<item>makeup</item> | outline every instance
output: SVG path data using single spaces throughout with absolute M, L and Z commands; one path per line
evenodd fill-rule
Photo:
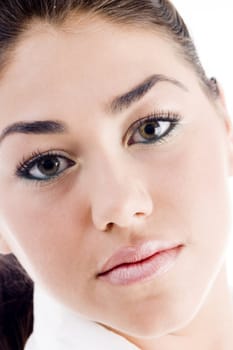
M 113 285 L 127 285 L 140 282 L 147 281 L 165 273 L 173 267 L 180 253 L 184 246 L 183 244 L 174 245 L 169 248 L 164 248 L 158 249 L 152 253 L 150 250 L 150 246 L 147 242 L 147 248 L 142 246 L 133 252 L 129 250 L 129 254 L 127 255 L 126 251 L 119 251 L 116 255 L 111 258 L 104 268 L 104 272 L 100 273 L 98 276 L 98 278 L 104 281 Z M 120 254 L 123 256 L 120 259 Z M 151 243 L 151 247 L 154 245 Z M 113 267 L 112 264 L 116 264 Z

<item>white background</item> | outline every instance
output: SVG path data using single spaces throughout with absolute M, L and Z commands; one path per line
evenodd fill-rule
M 233 0 L 192 0 L 172 0 L 172 1 L 184 19 L 191 33 L 199 53 L 199 57 L 200 57 L 208 76 L 215 76 L 224 89 L 226 101 L 230 117 L 233 123 L 233 95 L 232 97 L 233 89 Z M 233 226 L 231 232 L 231 237 L 227 254 L 228 272 L 229 282 L 233 287 Z M 233 178 L 230 178 L 229 181 L 232 200 L 233 202 Z M 233 205 L 232 207 L 232 222 L 233 220 Z

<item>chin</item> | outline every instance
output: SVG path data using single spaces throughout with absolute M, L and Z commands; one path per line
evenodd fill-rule
M 195 307 L 193 308 L 189 305 L 191 307 L 185 308 L 185 304 L 182 305 L 176 305 L 164 307 L 163 308 L 161 304 L 161 309 L 158 313 L 158 308 L 153 310 L 153 308 L 144 313 L 127 315 L 122 315 L 120 319 L 110 326 L 106 327 L 114 332 L 119 334 L 127 338 L 139 338 L 143 339 L 150 338 L 159 338 L 166 335 L 176 332 L 180 331 L 186 327 L 192 320 L 195 316 L 197 311 Z

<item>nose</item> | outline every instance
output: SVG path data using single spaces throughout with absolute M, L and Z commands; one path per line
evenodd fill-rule
M 115 170 L 110 168 L 110 166 L 105 166 L 95 172 L 89 191 L 91 211 L 91 215 L 94 226 L 101 231 L 107 231 L 114 226 L 117 226 L 123 228 L 127 228 L 140 222 L 151 214 L 153 208 L 152 199 L 146 188 L 146 184 L 134 174 L 126 169 Z

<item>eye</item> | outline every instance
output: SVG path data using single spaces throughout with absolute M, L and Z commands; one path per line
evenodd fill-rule
M 39 153 L 41 152 L 37 152 L 36 155 L 34 154 L 33 158 L 29 160 L 19 164 L 17 167 L 16 175 L 27 179 L 41 181 L 47 181 L 58 176 L 68 168 L 76 164 L 75 162 L 62 155 L 50 153 L 44 154 Z
M 58 156 L 52 156 L 46 155 L 48 156 L 45 156 L 39 160 L 38 160 L 36 164 L 32 166 L 32 168 L 28 170 L 28 173 L 34 178 L 38 178 L 42 179 L 57 175 L 66 169 L 67 165 L 67 161 L 65 159 Z
M 127 134 L 130 134 L 127 138 L 127 146 L 140 143 L 144 144 L 160 142 L 170 135 L 171 131 L 178 125 L 181 118 L 178 114 L 172 114 L 169 112 L 164 113 L 155 113 L 144 118 L 140 119 L 133 124 L 128 130 Z

